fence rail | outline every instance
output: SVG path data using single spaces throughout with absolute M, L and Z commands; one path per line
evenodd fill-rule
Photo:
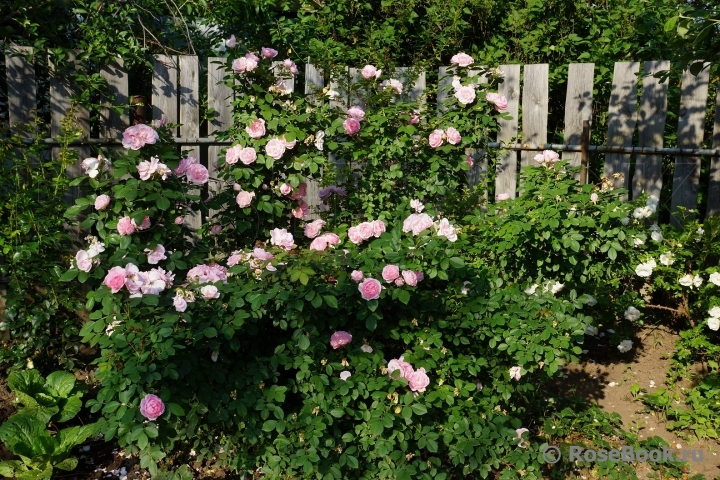
M 531 164 L 534 150 L 557 149 L 572 166 L 581 166 L 582 151 L 605 154 L 603 169 L 605 177 L 621 172 L 623 177 L 614 179 L 616 187 L 627 188 L 635 199 L 642 191 L 658 196 L 663 188 L 662 155 L 675 156 L 671 211 L 678 207 L 697 208 L 701 157 L 709 157 L 710 166 L 709 187 L 707 194 L 707 215 L 720 215 L 720 94 L 715 100 L 714 125 L 711 148 L 703 148 L 709 86 L 709 68 L 695 76 L 688 71 L 683 72 L 678 117 L 677 149 L 664 147 L 663 134 L 668 116 L 668 85 L 652 75 L 670 67 L 668 61 L 620 62 L 615 64 L 607 120 L 607 145 L 587 145 L 583 139 L 583 123 L 589 121 L 592 126 L 594 64 L 569 64 L 563 135 L 568 144 L 547 144 L 549 65 L 500 65 L 506 76 L 497 90 L 507 97 L 510 120 L 500 120 L 496 141 L 489 143 L 488 147 L 506 149 L 496 161 L 495 191 L 516 196 L 518 167 Z M 196 56 L 157 56 L 154 63 L 151 106 L 154 118 L 167 117 L 170 123 L 181 124 L 174 133 L 176 144 L 190 147 L 191 154 L 198 156 L 200 147 L 207 146 L 209 168 L 229 143 L 215 140 L 214 134 L 231 126 L 233 91 L 224 84 L 226 58 L 214 57 L 207 58 L 207 105 L 215 111 L 214 119 L 209 121 L 207 136 L 200 136 L 200 63 Z M 77 145 L 81 157 L 90 156 L 90 146 L 120 146 L 121 131 L 130 124 L 128 75 L 121 60 L 101 68 L 100 73 L 108 82 L 115 106 L 127 107 L 120 113 L 107 107 L 100 111 L 101 125 L 99 138 L 90 138 L 89 111 L 82 109 L 76 113 L 85 138 L 71 145 Z M 6 53 L 6 67 L 10 124 L 27 123 L 38 98 L 35 89 L 35 65 L 25 57 Z M 69 99 L 78 90 L 64 78 L 54 76 L 50 78 L 51 137 L 58 135 L 61 120 L 69 107 Z M 309 94 L 325 86 L 325 79 L 318 67 L 308 64 L 305 69 L 304 93 Z M 469 179 L 476 181 L 488 172 L 483 152 L 468 152 L 477 158 Z M 407 94 L 410 99 L 421 101 L 425 98 L 426 78 L 423 72 Z M 448 66 L 439 68 L 438 104 L 450 93 L 450 79 L 445 76 Z M 359 69 L 347 68 L 348 79 L 359 79 Z M 23 56 L 33 53 L 30 47 L 14 47 Z M 407 69 L 397 69 L 396 78 L 407 78 Z M 41 140 L 52 147 L 59 144 L 54 138 Z M 79 164 L 69 173 L 79 175 Z M 337 84 L 330 84 L 331 89 L 340 90 Z M 31 143 L 35 140 L 27 137 L 24 142 Z

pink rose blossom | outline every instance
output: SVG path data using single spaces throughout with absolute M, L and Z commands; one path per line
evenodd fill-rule
M 409 216 L 403 223 L 403 232 L 411 232 L 415 236 L 427 229 L 430 228 L 433 224 L 432 218 L 428 215 L 424 213 L 415 213 Z
M 467 156 L 466 159 L 466 163 L 471 167 L 475 166 L 474 165 L 474 162 L 471 156 Z
M 251 124 L 245 128 L 245 130 L 251 138 L 256 139 L 260 138 L 264 136 L 266 132 L 265 123 L 264 119 L 254 119 Z
M 249 165 L 255 162 L 257 158 L 257 155 L 255 149 L 251 147 L 245 147 L 240 151 L 239 158 L 242 163 L 246 165 Z
M 291 214 L 296 218 L 300 219 L 305 217 L 309 215 L 309 208 L 308 204 L 304 201 L 300 201 L 298 207 L 292 210 L 291 209 Z
M 418 283 L 424 279 L 424 275 L 423 272 L 419 271 L 417 271 L 415 272 L 417 279 Z
M 143 294 L 159 295 L 166 287 L 166 276 L 161 269 L 151 269 L 150 271 L 141 273 L 143 283 L 140 288 Z M 126 288 L 127 286 L 127 277 L 126 279 Z
M 459 132 L 453 127 L 448 127 L 446 131 L 446 134 L 448 143 L 455 145 L 461 142 L 462 138 Z
M 297 192 L 293 194 L 290 198 L 292 200 L 298 200 L 304 198 L 307 194 L 307 183 L 305 182 L 301 182 L 298 186 Z
M 140 401 L 140 413 L 150 421 L 154 421 L 163 414 L 165 410 L 165 406 L 162 400 L 157 396 L 152 394 L 148 394 Z
M 400 272 L 398 266 L 394 265 L 386 265 L 382 271 L 382 276 L 385 281 L 389 283 L 393 281 L 400 276 Z
M 374 228 L 373 223 L 369 222 L 363 222 L 357 226 L 358 232 L 363 239 L 366 240 L 374 236 L 375 232 Z
M 466 54 L 462 52 L 460 52 L 453 56 L 450 61 L 452 65 L 456 65 L 462 67 L 466 67 L 472 64 L 474 60 L 471 56 Z
M 177 312 L 185 312 L 185 311 L 187 307 L 187 302 L 184 297 L 178 294 L 177 293 L 173 299 L 173 305 L 175 308 Z
M 266 144 L 265 149 L 267 155 L 277 160 L 281 158 L 286 150 L 285 143 L 281 140 L 277 138 L 273 138 Z
M 140 226 L 137 226 L 134 220 L 131 220 L 132 226 L 140 230 L 144 230 L 150 227 L 151 223 L 150 222 L 149 217 L 145 216 Z
M 257 247 L 253 250 L 252 256 L 257 259 L 260 260 L 270 260 L 275 258 L 275 256 L 269 252 L 268 252 L 261 248 Z
M 124 148 L 128 149 L 137 150 L 148 144 L 155 144 L 159 139 L 159 134 L 151 127 L 144 124 L 137 124 L 126 129 L 123 133 L 123 138 L 122 143 Z
M 432 148 L 436 148 L 442 145 L 444 135 L 444 131 L 440 129 L 435 129 L 429 136 L 429 144 Z
M 283 183 L 280 187 L 280 193 L 283 195 L 289 195 L 293 190 L 291 185 L 286 183 Z
M 517 366 L 511 368 L 509 372 L 510 374 L 510 378 L 519 381 L 521 377 L 521 367 Z
M 353 118 L 347 118 L 343 123 L 343 127 L 345 131 L 348 135 L 353 135 L 357 133 L 360 129 L 360 123 L 357 119 Z
M 343 331 L 337 331 L 333 333 L 330 339 L 330 343 L 334 350 L 343 347 L 348 344 L 352 341 L 352 335 L 347 332 Z
M 231 147 L 227 150 L 225 155 L 226 163 L 231 165 L 237 163 L 240 158 L 240 154 L 243 149 L 243 145 L 236 145 Z
M 203 297 L 203 299 L 207 300 L 216 299 L 220 297 L 219 289 L 213 285 L 206 285 L 201 287 L 200 291 Z
M 371 300 L 379 298 L 382 288 L 381 284 L 377 279 L 367 278 L 361 282 L 358 286 L 360 292 L 363 299 L 367 300 Z
M 252 200 L 255 196 L 255 192 L 240 191 L 236 197 L 236 202 L 240 208 L 245 208 L 250 206 Z
M 402 287 L 405 283 L 402 277 L 399 277 L 394 280 L 394 284 L 398 287 Z
M 364 240 L 362 236 L 361 236 L 359 232 L 358 227 L 351 227 L 348 231 L 348 237 L 352 243 L 356 244 L 360 244 Z
M 221 225 L 213 225 L 211 228 L 211 234 L 216 235 L 220 234 L 222 230 L 222 229 Z
M 209 173 L 206 167 L 200 164 L 194 164 L 189 167 L 186 173 L 188 180 L 193 183 L 197 185 L 202 185 L 208 182 L 209 178 Z
M 352 280 L 359 283 L 360 282 L 364 279 L 364 275 L 362 271 L 354 270 L 350 275 Z
M 225 42 L 226 46 L 230 48 L 234 48 L 236 45 L 236 38 L 234 34 L 232 34 L 229 39 L 228 38 Z
M 227 284 L 227 270 L 225 267 L 215 264 L 210 264 L 208 265 L 202 264 L 194 267 L 188 271 L 186 277 L 188 282 L 200 284 L 205 283 L 212 283 L 220 281 Z
M 190 166 L 199 163 L 198 159 L 194 157 L 186 157 L 188 158 L 183 158 L 180 162 L 178 166 L 174 171 L 175 175 L 180 176 L 185 175 L 185 174 Z
M 357 106 L 352 106 L 354 107 L 350 107 L 347 111 L 348 116 L 355 119 L 359 121 L 363 119 L 365 115 L 365 112 L 361 107 Z
M 506 193 L 501 193 L 496 195 L 496 201 L 504 201 L 510 199 L 510 194 Z
M 372 222 L 373 234 L 376 237 L 380 237 L 382 233 L 386 232 L 386 227 L 385 223 L 381 220 L 376 220 Z
M 255 55 L 251 53 L 247 53 L 245 56 L 246 61 L 245 66 L 246 71 L 248 72 L 254 70 L 258 65 L 259 59 L 260 58 Z
M 261 54 L 264 58 L 271 59 L 278 55 L 278 51 L 274 49 L 267 47 L 262 47 L 261 50 Z
M 86 272 L 89 272 L 92 268 L 93 261 L 89 254 L 87 250 L 81 250 L 76 253 L 75 259 L 77 266 L 78 270 Z
M 236 58 L 232 63 L 232 68 L 234 72 L 239 73 L 244 73 L 247 69 L 247 59 L 243 57 L 239 57 L 241 58 Z
M 424 210 L 424 206 L 422 202 L 418 199 L 414 199 L 410 201 L 410 207 L 418 213 L 422 212 Z
M 125 216 L 118 221 L 117 227 L 119 235 L 132 235 L 135 231 L 135 226 L 132 220 L 129 216 Z
M 167 117 L 163 114 L 160 119 L 155 120 L 151 123 L 153 127 L 153 128 L 157 129 L 162 127 L 166 125 L 169 121 Z
M 596 203 L 597 203 L 599 198 L 597 194 L 598 193 L 592 193 L 590 197 L 591 202 Z
M 439 222 L 437 235 L 446 237 L 450 242 L 455 242 L 458 238 L 454 228 L 449 222 L 448 218 L 444 218 Z
M 174 221 L 175 224 L 178 225 L 182 225 L 184 224 L 184 220 L 182 216 L 177 216 Z
M 320 219 L 317 219 L 305 225 L 304 232 L 305 236 L 312 239 L 317 237 L 324 226 L 326 222 Z
M 406 270 L 402 272 L 402 276 L 406 284 L 412 286 L 416 286 L 418 281 L 417 275 L 414 271 L 408 270 Z
M 414 369 L 410 363 L 404 361 L 403 356 L 398 359 L 393 359 L 388 362 L 387 369 L 388 375 L 392 377 L 392 373 L 397 370 L 399 370 L 400 374 L 399 378 L 407 378 L 414 373 Z
M 295 63 L 295 62 L 290 59 L 284 59 L 282 63 L 285 68 L 293 75 L 295 75 L 299 74 L 299 71 Z
M 110 202 L 110 198 L 108 195 L 102 194 L 104 195 L 99 195 L 96 199 L 94 203 L 94 208 L 97 210 L 102 210 L 108 206 Z
M 424 368 L 419 368 L 407 377 L 409 388 L 414 392 L 425 392 L 426 388 L 430 382 L 429 378 L 426 373 Z
M 379 86 L 384 90 L 391 89 L 396 94 L 402 94 L 403 86 L 401 82 L 395 79 L 390 79 L 382 82 Z
M 505 96 L 495 93 L 486 93 L 486 100 L 491 103 L 493 103 L 496 110 L 500 112 L 506 111 L 508 106 L 507 99 Z
M 410 125 L 414 125 L 419 123 L 420 120 L 419 111 L 414 111 L 411 116 L 409 122 Z
M 377 70 L 375 66 L 371 65 L 365 65 L 361 71 L 362 76 L 366 79 L 377 78 L 381 75 L 381 70 Z
M 351 377 L 351 373 L 350 371 L 344 370 L 339 375 L 340 379 L 344 381 L 348 381 L 346 380 Z
M 462 104 L 467 105 L 475 101 L 476 95 L 475 89 L 473 85 L 464 86 L 461 85 L 455 89 L 454 95 L 458 100 Z
M 166 251 L 163 245 L 159 244 L 153 249 L 145 249 L 144 252 L 147 253 L 147 260 L 149 264 L 158 264 L 160 260 L 164 260 L 168 257 L 165 256 Z
M 330 246 L 337 245 L 340 241 L 338 236 L 333 233 L 326 233 L 314 239 L 311 243 L 309 247 L 310 250 L 322 251 L 326 250 Z
M 111 289 L 111 293 L 116 293 L 122 289 L 125 284 L 125 268 L 117 266 L 111 268 L 107 274 L 103 282 L 104 285 Z
M 138 267 L 133 264 L 127 264 L 125 268 L 125 277 L 124 281 L 126 287 L 133 297 L 141 295 L 141 289 L 146 282 L 145 273 L 139 271 Z
M 271 231 L 271 244 L 277 246 L 284 248 L 287 250 L 291 250 L 294 244 L 294 240 L 291 233 L 284 229 L 280 229 L 276 228 Z

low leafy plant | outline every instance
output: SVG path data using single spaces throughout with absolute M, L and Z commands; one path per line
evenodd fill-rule
M 71 450 L 96 432 L 96 423 L 59 429 L 56 424 L 67 422 L 75 417 L 82 407 L 82 392 L 76 387 L 74 375 L 64 372 L 54 372 L 44 378 L 34 369 L 13 373 L 8 378 L 8 386 L 17 396 L 17 401 L 22 407 L 0 427 L 0 439 L 10 451 L 21 459 L 0 461 L 0 475 L 21 480 L 31 480 L 50 479 L 55 468 L 68 471 L 73 470 L 77 465 L 78 459 L 70 456 Z

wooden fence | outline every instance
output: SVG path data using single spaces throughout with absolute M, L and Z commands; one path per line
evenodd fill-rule
M 671 209 L 679 207 L 697 208 L 701 156 L 710 156 L 710 170 L 707 215 L 720 214 L 720 93 L 715 100 L 716 109 L 711 149 L 701 149 L 708 101 L 709 68 L 694 76 L 688 71 L 683 72 L 680 108 L 678 112 L 677 148 L 663 148 L 663 134 L 667 117 L 668 84 L 651 75 L 671 67 L 668 61 L 620 62 L 615 64 L 607 122 L 607 146 L 585 145 L 586 151 L 605 153 L 604 174 L 622 173 L 624 178 L 615 180 L 616 187 L 630 188 L 634 199 L 643 191 L 659 197 L 662 186 L 662 155 L 674 155 L 675 161 Z M 519 167 L 530 164 L 537 150 L 550 148 L 562 151 L 562 157 L 576 167 L 581 161 L 583 123 L 588 120 L 592 125 L 594 64 L 569 64 L 564 123 L 564 145 L 547 145 L 549 65 L 500 65 L 506 76 L 499 86 L 499 92 L 507 97 L 510 120 L 501 120 L 497 139 L 490 146 L 505 145 L 507 153 L 496 160 L 495 191 L 516 196 Z M 232 121 L 232 90 L 223 84 L 225 58 L 209 58 L 207 66 L 207 105 L 217 113 L 208 126 L 206 137 L 200 137 L 200 63 L 196 56 L 156 56 L 152 79 L 152 103 L 153 118 L 167 117 L 170 123 L 182 124 L 175 133 L 177 142 L 199 157 L 199 146 L 208 144 L 208 163 L 209 167 L 228 144 L 214 141 L 214 133 L 228 128 Z M 35 67 L 22 56 L 6 55 L 6 63 L 10 124 L 29 122 L 31 111 L 36 106 Z M 107 108 L 100 112 L 101 126 L 99 138 L 91 139 L 88 111 L 77 111 L 80 124 L 87 136 L 86 145 L 117 142 L 130 120 L 127 108 L 120 114 Z M 76 90 L 65 79 L 53 77 L 50 81 L 51 133 L 53 137 L 59 132 L 60 122 L 69 107 L 69 99 Z M 121 62 L 101 68 L 100 73 L 108 82 L 116 105 L 129 105 L 128 76 Z M 305 94 L 325 85 L 321 72 L 309 63 L 305 70 Z M 408 94 L 411 99 L 421 99 L 426 89 L 426 76 L 421 74 Z M 476 181 L 488 172 L 486 159 L 479 158 L 470 177 Z M 437 87 L 439 105 L 450 91 L 450 78 Z M 80 159 L 92 155 L 88 146 L 81 146 Z M 357 78 L 360 70 L 348 69 L 349 78 Z M 637 127 L 638 142 L 633 146 L 634 131 Z M 18 47 L 23 53 L 32 53 L 28 47 Z M 440 79 L 445 75 L 446 67 L 440 67 Z M 398 75 L 401 79 L 407 69 L 399 69 Z M 75 165 L 73 174 L 79 174 L 79 167 Z M 634 172 L 630 169 L 634 156 Z

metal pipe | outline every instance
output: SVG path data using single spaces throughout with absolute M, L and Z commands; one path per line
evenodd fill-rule
M 720 156 L 720 149 L 671 148 L 624 146 L 605 146 L 590 145 L 586 147 L 590 152 L 631 154 L 691 156 Z M 505 148 L 511 150 L 533 151 L 552 150 L 578 152 L 582 152 L 583 145 L 549 144 L 542 145 L 517 143 L 509 144 L 502 142 L 489 142 L 485 147 L 490 148 Z M 213 137 L 191 138 L 183 138 L 177 137 L 173 139 L 176 144 L 185 145 L 231 145 L 235 143 L 229 140 L 223 141 L 217 140 Z M 70 145 L 99 145 L 120 146 L 122 140 L 111 138 L 88 138 L 71 142 Z M 42 140 L 46 145 L 60 145 L 59 141 L 54 138 L 47 138 Z M 28 138 L 23 138 L 23 143 L 30 144 L 34 143 L 36 139 Z

